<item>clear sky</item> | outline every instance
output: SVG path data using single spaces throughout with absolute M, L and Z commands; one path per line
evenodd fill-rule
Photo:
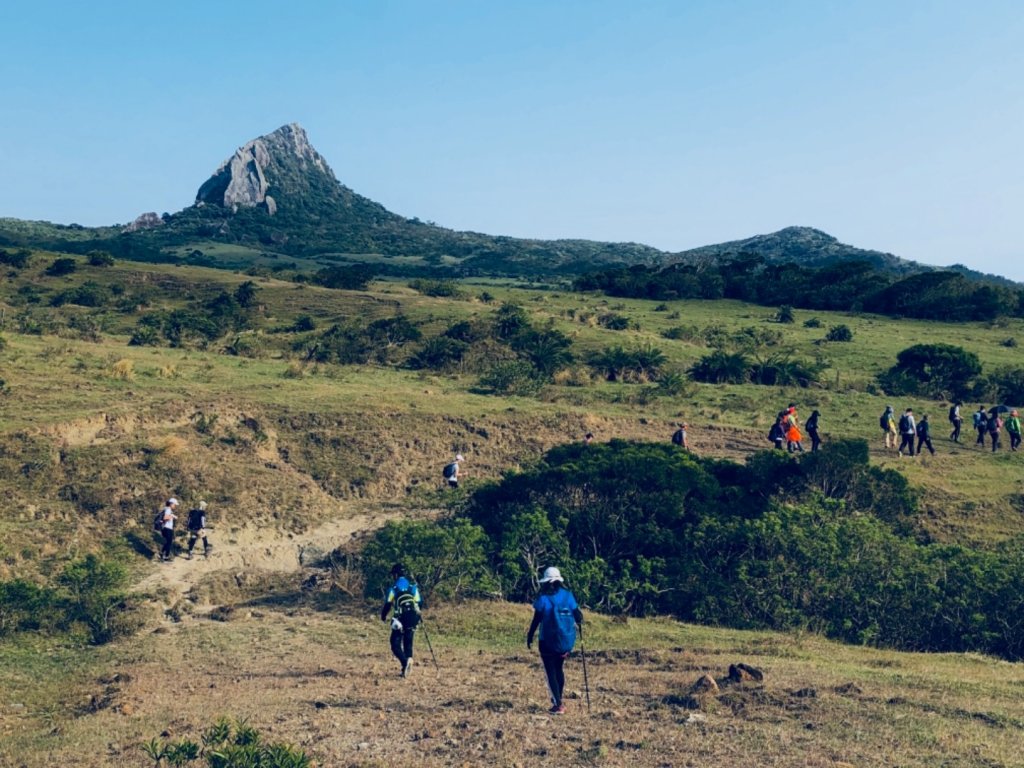
M 821 228 L 848 243 L 938 265 L 957 263 L 1024 280 L 1024 238 L 1020 237 L 1024 191 L 1024 6 L 1020 0 L 791 2 L 598 0 L 517 2 L 417 0 L 103 2 L 8 2 L 0 26 L 0 215 L 94 225 L 129 221 L 143 211 L 174 212 L 192 203 L 197 188 L 238 145 L 290 122 L 300 122 L 343 184 L 403 215 L 490 234 L 639 241 L 672 251 L 803 225 Z

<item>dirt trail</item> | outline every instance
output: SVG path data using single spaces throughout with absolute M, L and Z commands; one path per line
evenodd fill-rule
M 135 592 L 159 594 L 169 601 L 189 591 L 201 581 L 219 571 L 254 571 L 288 573 L 300 570 L 302 552 L 318 551 L 326 554 L 358 534 L 375 529 L 402 515 L 399 511 L 376 508 L 372 511 L 365 510 L 368 505 L 352 505 L 347 515 L 331 519 L 302 534 L 285 533 L 275 527 L 258 528 L 249 526 L 229 532 L 210 528 L 211 555 L 206 558 L 202 553 L 202 541 L 197 542 L 192 561 L 188 560 L 182 550 L 171 562 L 154 562 L 152 571 L 134 586 Z M 178 538 L 175 545 L 185 540 Z

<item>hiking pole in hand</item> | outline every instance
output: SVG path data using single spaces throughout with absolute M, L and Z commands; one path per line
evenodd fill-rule
M 423 630 L 426 641 L 432 657 L 433 662 L 437 671 L 439 672 L 439 667 L 429 637 L 426 627 L 425 623 L 421 618 L 420 625 Z
M 584 675 L 585 691 L 588 714 L 591 714 L 591 704 L 589 688 L 589 684 L 583 635 L 583 628 L 581 623 L 579 626 L 580 648 L 583 670 Z

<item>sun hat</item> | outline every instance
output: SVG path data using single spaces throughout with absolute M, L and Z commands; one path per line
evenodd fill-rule
M 179 504 L 179 502 L 176 498 L 172 497 L 167 502 L 168 506 L 174 506 Z
M 558 582 L 563 582 L 563 579 L 558 568 L 556 567 L 547 567 L 540 581 L 543 584 L 557 581 Z
M 205 511 L 207 507 L 207 502 L 205 501 L 200 501 L 199 504 L 199 508 L 201 511 Z
M 457 462 L 458 461 L 464 461 L 464 458 L 462 454 L 457 454 L 455 458 Z

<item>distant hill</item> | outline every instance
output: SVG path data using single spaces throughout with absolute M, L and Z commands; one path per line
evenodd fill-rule
M 341 184 L 323 157 L 314 149 L 301 125 L 292 123 L 242 145 L 200 185 L 194 204 L 174 214 L 144 213 L 128 225 L 96 228 L 0 218 L 0 245 L 77 252 L 101 249 L 127 259 L 238 268 L 257 266 L 310 270 L 329 264 L 370 263 L 381 273 L 442 273 L 454 275 L 576 275 L 597 270 L 640 264 L 649 266 L 756 255 L 770 262 L 797 262 L 806 266 L 820 266 L 851 259 L 866 260 L 876 267 L 899 275 L 933 269 L 889 254 L 847 246 L 826 233 L 807 227 L 790 227 L 773 233 L 672 254 L 639 243 L 607 243 L 580 239 L 541 240 L 504 237 L 450 229 L 399 215 Z M 959 266 L 957 270 L 972 278 L 992 278 Z

